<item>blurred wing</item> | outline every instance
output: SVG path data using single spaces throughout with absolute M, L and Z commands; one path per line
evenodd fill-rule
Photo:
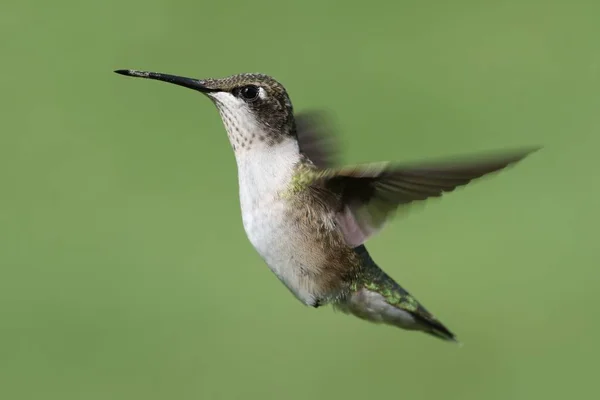
M 374 164 L 321 171 L 313 184 L 317 184 L 336 194 L 339 199 L 339 207 L 338 222 L 349 245 L 355 247 L 363 243 L 381 228 L 385 222 L 400 206 L 434 197 L 440 197 L 443 193 L 453 191 L 456 187 L 465 185 L 474 179 L 499 170 L 519 161 L 537 149 L 532 149 L 480 157 L 475 160 L 450 161 L 416 165 L 395 166 L 390 164 Z
M 325 112 L 313 110 L 299 113 L 295 116 L 297 137 L 298 137 L 300 151 L 308 157 L 316 167 L 323 169 L 333 167 L 338 164 L 340 149 L 338 138 L 337 130 L 333 125 L 332 119 L 327 116 Z

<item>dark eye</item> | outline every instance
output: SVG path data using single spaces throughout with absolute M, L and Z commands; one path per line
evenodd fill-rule
M 240 89 L 240 96 L 246 100 L 251 101 L 257 99 L 259 94 L 259 89 L 257 86 L 253 85 L 249 85 L 245 86 Z

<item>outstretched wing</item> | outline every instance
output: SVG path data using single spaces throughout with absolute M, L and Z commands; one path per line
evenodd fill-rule
M 492 154 L 475 158 L 471 157 L 471 160 L 435 162 L 416 165 L 370 164 L 359 166 L 339 168 L 332 168 L 315 172 L 310 180 L 312 186 L 324 188 L 337 195 L 339 208 L 338 221 L 348 244 L 355 247 L 363 243 L 381 228 L 385 222 L 400 206 L 434 197 L 440 197 L 443 193 L 453 191 L 456 187 L 465 185 L 474 179 L 502 169 L 521 160 L 537 149 L 524 150 Z

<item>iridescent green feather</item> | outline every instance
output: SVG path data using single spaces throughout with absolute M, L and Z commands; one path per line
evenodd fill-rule
M 351 287 L 352 292 L 365 288 L 364 289 L 378 293 L 384 297 L 387 303 L 399 309 L 407 311 L 423 324 L 427 327 L 427 331 L 433 335 L 444 340 L 456 341 L 454 334 L 452 333 L 409 293 L 399 285 L 381 269 L 377 266 L 368 253 L 365 246 L 359 246 L 355 250 L 361 257 L 363 261 L 361 274 Z

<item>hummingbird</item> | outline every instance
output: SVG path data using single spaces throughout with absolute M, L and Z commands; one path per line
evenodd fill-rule
M 269 75 L 256 73 L 243 73 L 221 78 L 197 79 L 161 73 L 124 69 L 113 71 L 122 75 L 158 80 L 192 89 L 205 95 L 216 105 L 235 156 L 242 221 L 247 238 L 269 268 L 299 301 L 314 308 L 330 304 L 337 310 L 377 324 L 385 324 L 406 330 L 426 333 L 443 340 L 458 342 L 456 336 L 406 290 L 376 264 L 365 247 L 365 242 L 374 235 L 400 210 L 433 197 L 439 197 L 475 179 L 500 170 L 523 159 L 538 148 L 521 149 L 468 157 L 457 160 L 440 160 L 417 163 L 380 162 L 357 165 L 340 165 L 337 161 L 333 130 L 321 113 L 313 111 L 295 113 L 289 95 L 282 84 Z

